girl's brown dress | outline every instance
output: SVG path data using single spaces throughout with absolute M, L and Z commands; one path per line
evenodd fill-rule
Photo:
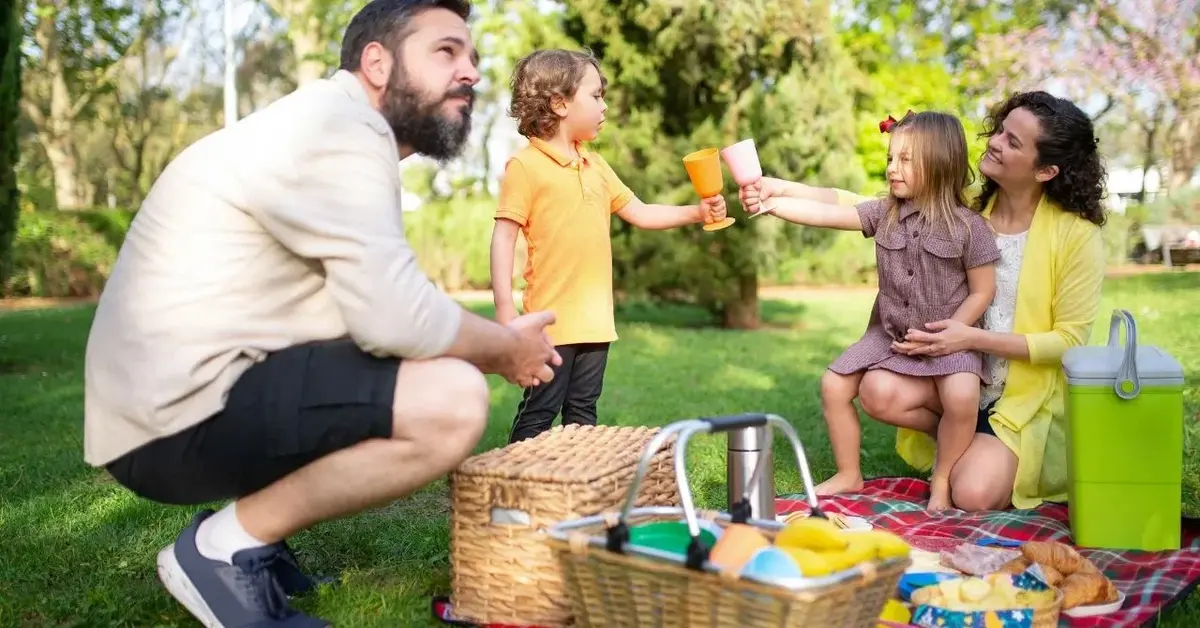
M 996 262 L 1000 255 L 993 233 L 983 216 L 963 206 L 956 210 L 963 220 L 953 231 L 942 224 L 927 224 L 911 201 L 902 201 L 897 219 L 884 225 L 888 200 L 878 199 L 858 204 L 864 237 L 875 237 L 879 289 L 868 326 L 861 339 L 846 349 L 829 367 L 835 373 L 848 374 L 871 369 L 884 369 L 900 374 L 921 377 L 935 377 L 964 372 L 976 373 L 984 384 L 990 383 L 981 353 L 964 351 L 942 356 L 911 356 L 894 352 L 891 347 L 893 341 L 902 342 L 909 329 L 926 329 L 924 324 L 950 318 L 968 295 L 967 269 Z

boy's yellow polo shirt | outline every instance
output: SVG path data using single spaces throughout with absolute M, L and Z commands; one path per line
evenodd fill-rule
M 613 309 L 612 260 L 609 216 L 623 208 L 635 197 L 600 155 L 577 146 L 580 158 L 575 160 L 536 137 L 507 162 L 501 185 L 499 203 L 495 217 L 511 220 L 520 225 L 528 246 L 528 258 L 523 274 L 526 284 L 522 303 L 526 312 L 550 310 L 556 314 L 556 323 L 546 329 L 555 345 L 613 341 L 617 339 Z

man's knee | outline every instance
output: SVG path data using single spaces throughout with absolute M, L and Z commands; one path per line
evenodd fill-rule
M 396 437 L 423 441 L 431 447 L 445 450 L 455 456 L 465 458 L 481 438 L 487 423 L 490 395 L 486 378 L 477 368 L 466 362 L 451 357 L 417 361 L 404 361 L 398 373 L 394 407 L 394 433 Z

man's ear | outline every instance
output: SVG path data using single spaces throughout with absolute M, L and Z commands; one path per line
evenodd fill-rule
M 558 95 L 551 95 L 551 110 L 561 118 L 565 118 L 568 112 L 568 108 L 566 99 Z
M 1051 165 L 1039 168 L 1035 174 L 1035 179 L 1041 183 L 1045 183 L 1055 177 L 1059 174 L 1059 167 Z
M 391 52 L 378 42 L 370 42 L 364 48 L 360 58 L 360 72 L 370 85 L 379 90 L 386 89 L 395 60 Z

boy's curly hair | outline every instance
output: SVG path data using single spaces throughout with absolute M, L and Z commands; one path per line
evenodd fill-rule
M 547 49 L 536 51 L 519 60 L 514 69 L 511 81 L 511 101 L 508 114 L 518 122 L 518 132 L 524 137 L 546 139 L 558 130 L 559 118 L 550 107 L 555 97 L 570 101 L 574 97 L 589 65 L 600 74 L 602 86 L 606 86 L 606 81 L 596 58 L 588 51 L 574 51 L 559 49 Z

